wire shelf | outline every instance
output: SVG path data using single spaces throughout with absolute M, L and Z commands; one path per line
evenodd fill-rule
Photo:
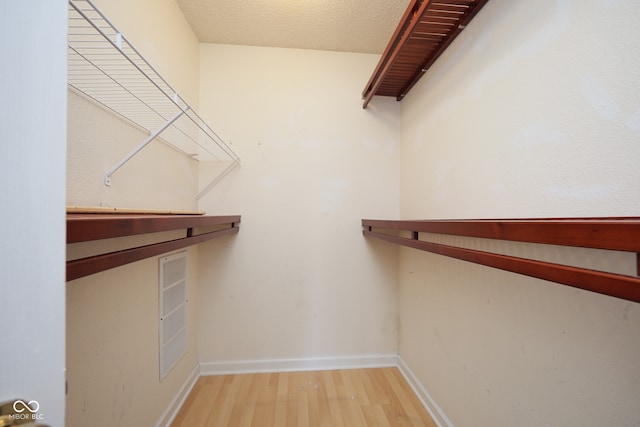
M 105 183 L 113 173 L 148 143 L 156 137 L 194 160 L 206 160 L 229 161 L 233 167 L 239 163 L 239 158 L 233 151 L 143 57 L 95 6 L 90 0 L 69 0 L 68 71 L 68 85 L 152 136 L 106 175 Z

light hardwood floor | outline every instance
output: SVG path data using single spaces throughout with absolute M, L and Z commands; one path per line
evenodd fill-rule
M 230 375 L 200 377 L 174 421 L 172 427 L 231 426 L 260 426 L 289 427 L 317 426 L 324 427 L 418 426 L 437 427 L 397 368 L 367 369 Z

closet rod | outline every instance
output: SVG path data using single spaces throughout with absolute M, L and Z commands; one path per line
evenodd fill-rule
M 637 267 L 640 271 L 640 218 L 628 218 L 553 219 L 511 220 L 469 220 L 451 221 L 443 220 L 421 221 L 362 220 L 363 235 L 421 250 L 562 284 L 635 302 L 640 302 L 640 277 L 618 274 L 518 257 L 424 241 L 419 239 L 421 232 L 516 241 L 635 252 Z M 411 238 L 390 234 L 389 231 L 410 231 Z M 377 227 L 387 232 L 373 231 Z
M 148 258 L 166 253 L 204 242 L 211 239 L 221 237 L 225 235 L 239 232 L 239 228 L 232 223 L 229 228 L 221 230 L 204 233 L 197 235 L 191 235 L 192 229 L 187 229 L 187 237 L 177 239 L 103 254 L 66 262 L 66 280 L 70 281 L 100 272 Z

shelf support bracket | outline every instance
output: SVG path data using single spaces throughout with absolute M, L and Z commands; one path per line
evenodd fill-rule
M 230 164 L 222 171 L 197 194 L 196 200 L 198 200 L 219 182 L 225 175 L 231 171 L 234 167 L 239 166 L 240 162 L 239 159 L 234 159 L 232 163 Z
M 186 109 L 182 110 L 164 124 L 159 128 L 152 133 L 140 144 L 135 148 L 126 156 L 122 159 L 113 167 L 105 174 L 104 182 L 106 186 L 111 186 L 111 176 L 132 158 L 152 141 L 161 133 L 170 126 L 184 114 L 189 110 L 189 106 Z

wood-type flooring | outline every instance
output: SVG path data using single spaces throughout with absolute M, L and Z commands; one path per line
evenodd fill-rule
M 437 427 L 397 368 L 376 368 L 372 369 L 360 369 L 209 376 L 200 377 L 173 422 L 171 427 L 238 427 L 243 426 L 266 427 L 335 427 L 416 426 Z

